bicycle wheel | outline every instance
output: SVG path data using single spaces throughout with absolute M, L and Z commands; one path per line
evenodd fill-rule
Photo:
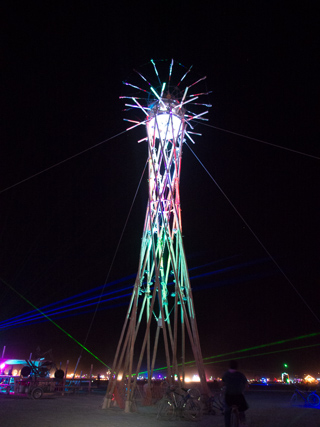
M 215 404 L 215 400 L 213 396 L 209 398 L 207 402 L 208 413 L 213 414 L 211 415 L 215 415 L 216 413 L 216 409 L 217 409 Z
M 201 407 L 198 401 L 192 399 L 188 399 L 183 408 L 182 415 L 186 418 L 193 421 L 197 421 L 201 419 L 202 418 L 202 414 Z
M 239 422 L 239 415 L 238 410 L 233 408 L 231 414 L 230 423 L 230 427 L 239 427 L 240 423 Z
M 292 406 L 298 405 L 297 404 L 298 398 L 296 393 L 295 392 L 291 398 L 290 403 Z
M 197 400 L 198 399 L 201 397 L 201 394 L 199 390 L 194 388 L 192 389 L 188 389 L 188 393 L 191 397 L 192 398 Z
M 212 408 L 214 408 L 220 411 L 221 414 L 224 414 L 224 403 L 220 396 L 219 395 L 215 395 L 213 400 L 212 403 Z
M 173 403 L 166 398 L 160 401 L 157 415 L 157 419 L 161 419 L 172 420 L 174 417 L 175 413 L 175 409 Z
M 308 395 L 307 400 L 308 404 L 312 406 L 318 406 L 320 402 L 320 399 L 318 395 L 317 394 L 313 392 Z

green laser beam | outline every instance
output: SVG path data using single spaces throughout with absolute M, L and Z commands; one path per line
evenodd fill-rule
M 111 369 L 110 367 L 77 340 L 49 317 L 10 285 L 4 279 L 0 278 L 1 281 L 14 292 L 47 319 L 76 343 L 91 355 L 97 360 L 109 369 Z M 225 353 L 218 355 L 208 357 L 203 359 L 205 361 L 210 359 L 214 359 L 232 355 L 237 353 L 241 353 L 250 351 L 271 346 L 278 345 L 292 341 L 313 337 L 320 335 L 320 333 L 315 332 L 310 334 L 304 335 L 297 337 L 278 341 L 267 344 L 264 344 L 243 349 L 232 352 Z M 235 358 L 238 359 L 248 358 L 278 353 L 286 351 L 290 351 L 317 346 L 320 344 L 314 344 L 312 345 L 296 347 L 289 349 L 285 349 L 277 350 L 270 352 L 260 353 L 252 355 L 239 356 Z M 203 362 L 204 364 L 208 364 L 226 362 L 231 359 L 223 359 L 225 360 Z M 168 368 L 166 366 L 161 368 L 154 369 L 154 371 L 160 371 Z M 195 361 L 185 362 L 185 365 L 190 365 L 195 363 Z M 144 371 L 139 373 L 139 375 L 148 372 Z M 178 366 L 182 366 L 182 364 L 178 364 Z
M 314 333 L 305 335 L 298 337 L 282 340 L 268 344 L 265 344 L 249 348 L 214 356 L 208 357 L 203 359 L 204 361 L 210 359 L 223 357 L 249 351 L 255 349 L 267 347 L 284 343 L 300 339 L 313 337 L 320 335 L 320 333 Z M 277 353 L 312 347 L 319 346 L 320 343 L 310 345 L 297 347 L 289 349 L 285 349 L 277 350 L 270 352 L 261 353 L 252 355 L 247 355 L 236 357 L 234 359 L 241 359 L 248 358 Z M 215 361 L 209 361 L 203 363 L 206 365 L 216 363 L 220 363 L 230 361 L 231 358 Z M 195 366 L 195 361 L 185 362 L 185 365 L 191 365 L 190 367 Z M 155 371 L 159 371 L 167 369 L 167 367 L 159 368 L 153 370 Z M 147 371 L 139 372 L 139 376 L 141 374 L 147 373 Z M 177 366 L 182 366 L 182 364 L 178 364 Z
M 241 359 L 254 357 L 268 355 L 282 352 L 289 351 L 297 350 L 307 348 L 318 346 L 320 346 L 320 343 L 316 343 L 318 344 L 314 344 L 286 349 L 277 350 L 270 352 L 260 353 L 252 355 L 247 355 L 238 357 L 235 359 Z M 224 359 L 226 360 L 213 361 L 204 363 L 204 364 L 208 364 L 226 362 L 232 360 L 230 359 Z
M 56 323 L 48 316 L 33 304 L 26 298 L 16 290 L 2 278 L 0 278 L 1 281 L 14 292 L 36 310 L 53 324 L 70 338 L 82 348 L 86 351 L 102 364 L 109 369 L 111 369 L 110 367 L 99 358 L 83 345 L 78 341 L 70 334 L 66 331 L 60 326 Z
M 309 334 L 300 336 L 299 337 L 291 338 L 270 343 L 268 344 L 264 344 L 235 351 L 226 353 L 219 355 L 207 357 L 202 360 L 205 360 L 211 359 L 214 358 L 223 357 L 234 354 L 246 352 L 259 349 L 262 348 L 278 345 L 292 341 L 313 337 L 320 335 L 320 333 L 317 332 Z M 190 363 L 194 363 L 192 362 L 186 362 L 186 364 Z

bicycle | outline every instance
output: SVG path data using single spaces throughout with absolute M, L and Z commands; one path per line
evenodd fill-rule
M 224 414 L 224 403 L 223 394 L 221 391 L 220 393 L 216 393 L 209 397 L 203 395 L 201 398 L 201 402 L 204 408 L 207 413 L 212 415 L 216 415 L 217 411 L 222 415 Z
M 307 406 L 316 407 L 320 405 L 320 398 L 319 396 L 316 392 L 304 391 L 297 388 L 296 389 L 290 401 L 293 406 L 302 404 L 303 402 L 304 406 Z
M 176 386 L 170 386 L 166 392 L 164 397 L 160 401 L 157 415 L 157 419 L 163 419 L 174 420 L 177 416 L 184 418 L 194 421 L 200 420 L 202 416 L 202 412 L 201 407 L 199 402 L 200 396 L 200 392 L 196 389 L 187 389 L 181 388 L 182 394 L 178 392 Z
M 230 427 L 240 427 L 240 423 L 239 414 L 238 406 L 237 405 L 233 405 L 232 407 L 230 421 Z
M 232 405 L 231 410 L 230 423 L 230 427 L 245 427 L 247 426 L 244 412 L 240 412 L 239 410 L 239 406 L 237 405 Z

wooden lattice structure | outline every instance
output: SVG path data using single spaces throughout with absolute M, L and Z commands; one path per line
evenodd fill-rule
M 122 374 L 123 381 L 126 381 L 125 411 L 130 411 L 138 374 L 143 365 L 146 369 L 149 385 L 157 367 L 158 352 L 163 352 L 166 362 L 166 371 L 167 381 L 171 383 L 177 381 L 183 384 L 185 375 L 186 346 L 190 346 L 204 392 L 208 391 L 201 351 L 192 293 L 183 243 L 179 185 L 180 179 L 183 143 L 186 137 L 193 141 L 190 121 L 200 119 L 208 111 L 192 113 L 186 109 L 188 103 L 198 106 L 208 105 L 195 103 L 199 96 L 207 93 L 194 94 L 190 93 L 194 85 L 206 79 L 202 78 L 187 86 L 182 92 L 180 88 L 181 81 L 188 80 L 191 67 L 183 73 L 178 85 L 172 85 L 171 80 L 173 65 L 171 60 L 167 82 L 162 84 L 155 62 L 151 61 L 159 83 L 153 87 L 141 73 L 136 73 L 147 83 L 148 91 L 130 83 L 124 83 L 140 92 L 146 97 L 130 96 L 122 97 L 133 100 L 134 104 L 126 104 L 129 108 L 138 107 L 145 115 L 144 121 L 136 122 L 134 126 L 146 125 L 148 150 L 148 173 L 149 195 L 144 224 L 138 270 L 131 299 L 114 359 L 113 370 L 114 375 L 110 380 L 103 407 L 109 407 L 118 375 Z

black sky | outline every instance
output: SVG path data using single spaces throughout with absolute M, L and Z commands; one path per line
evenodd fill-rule
M 98 2 L 82 4 L 72 1 L 39 5 L 7 6 L 3 14 L 2 65 L 1 194 L 0 228 L 1 232 L 1 278 L 36 306 L 41 307 L 103 285 L 107 277 L 109 282 L 130 276 L 128 280 L 113 287 L 132 284 L 137 267 L 147 196 L 147 180 L 143 180 L 115 259 L 112 263 L 147 156 L 146 146 L 135 142 L 144 137 L 144 129 L 134 129 L 67 161 L 62 161 L 126 130 L 120 97 L 126 91 L 121 82 L 151 59 L 174 59 L 206 76 L 212 105 L 208 125 L 269 142 L 272 146 L 202 125 L 196 129 L 204 135 L 191 147 L 255 234 L 254 236 L 187 147 L 184 151 L 181 182 L 182 215 L 185 247 L 191 276 L 203 355 L 207 357 L 319 332 L 319 221 L 319 28 L 319 4 L 305 1 L 301 6 L 277 6 L 256 2 L 254 7 L 235 1 L 208 6 L 209 2 L 162 2 L 152 7 L 144 2 Z M 0 348 L 6 344 L 8 357 L 26 357 L 39 346 L 43 351 L 52 348 L 57 360 L 76 360 L 82 349 L 50 322 L 1 329 Z M 110 366 L 125 315 L 127 298 L 100 306 L 85 345 Z M 249 373 L 280 372 L 285 361 L 297 372 L 309 369 L 319 371 L 319 345 L 302 349 L 243 359 L 241 363 Z M 54 320 L 79 341 L 84 343 L 95 306 Z M 30 306 L 2 282 L 0 322 L 31 310 Z M 260 353 L 319 344 L 317 337 L 256 350 Z M 81 364 L 84 370 L 91 363 L 101 366 L 85 352 Z M 282 275 L 256 238 L 260 240 L 291 282 Z M 225 368 L 222 364 L 207 365 L 216 376 Z M 305 156 L 276 146 L 309 154 Z M 46 172 L 24 180 L 48 168 Z

